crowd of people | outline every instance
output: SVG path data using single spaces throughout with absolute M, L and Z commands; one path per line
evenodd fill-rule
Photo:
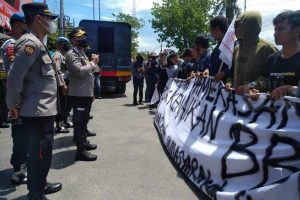
M 209 32 L 217 44 L 212 48 L 210 45 L 209 37 L 204 34 L 198 34 L 194 41 L 194 45 L 190 48 L 186 48 L 180 57 L 175 51 L 167 52 L 161 52 L 159 56 L 152 54 L 149 57 L 149 61 L 145 61 L 142 55 L 137 55 L 136 60 L 131 67 L 132 71 L 134 88 L 133 101 L 135 105 L 142 102 L 144 78 L 146 81 L 145 102 L 149 102 L 152 97 L 155 86 L 161 94 L 169 78 L 176 78 L 189 80 L 198 76 L 212 76 L 217 81 L 223 81 L 227 90 L 233 90 L 238 94 L 248 93 L 253 100 L 257 99 L 261 92 L 269 92 L 272 99 L 276 100 L 285 95 L 296 95 L 298 83 L 300 79 L 300 11 L 286 11 L 279 14 L 274 18 L 273 23 L 275 32 L 274 37 L 276 45 L 281 46 L 282 50 L 278 50 L 276 46 L 264 40 L 259 37 L 262 27 L 262 17 L 260 13 L 256 11 L 248 11 L 241 14 L 236 20 L 234 26 L 237 39 L 233 53 L 232 67 L 227 65 L 220 59 L 220 46 L 229 26 L 227 19 L 222 16 L 218 16 L 211 19 L 209 23 Z M 137 94 L 139 90 L 139 102 L 137 102 Z
M 88 57 L 86 51 L 89 47 L 86 38 L 86 32 L 80 27 L 75 28 L 65 37 L 58 37 L 57 42 L 57 48 L 53 55 L 47 47 L 47 35 L 56 32 L 56 25 L 53 21 L 59 16 L 49 11 L 47 4 L 41 3 L 29 3 L 22 6 L 24 14 L 16 13 L 12 15 L 10 21 L 12 29 L 9 39 L 5 41 L 1 48 L 2 61 L 0 72 L 0 101 L 1 111 L 0 122 L 1 128 L 8 128 L 6 121 L 8 112 L 12 120 L 13 152 L 11 158 L 11 163 L 14 169 L 12 176 L 12 184 L 27 184 L 29 192 L 28 196 L 30 200 L 48 199 L 45 195 L 61 190 L 62 183 L 47 183 L 47 177 L 50 167 L 52 155 L 53 136 L 55 132 L 69 132 L 68 128 L 74 127 L 74 135 L 73 140 L 77 148 L 75 160 L 82 161 L 95 161 L 98 156 L 89 152 L 96 149 L 98 145 L 90 143 L 87 137 L 97 135 L 88 129 L 91 108 L 94 98 L 101 98 L 99 55 L 93 54 Z M 219 58 L 220 54 L 219 47 L 227 31 L 229 25 L 226 17 L 220 16 L 212 18 L 209 23 L 209 32 L 215 40 L 217 45 L 212 48 L 208 36 L 201 34 L 197 35 L 191 48 L 185 48 L 180 57 L 176 52 L 166 50 L 159 54 L 151 53 L 146 61 L 142 55 L 138 54 L 131 66 L 134 87 L 133 100 L 134 105 L 150 102 L 157 88 L 158 94 L 162 94 L 168 80 L 172 78 L 184 79 L 188 81 L 197 76 L 212 76 L 217 81 L 223 81 L 227 90 L 233 90 L 238 94 L 248 93 L 253 100 L 257 99 L 261 91 L 270 93 L 270 97 L 275 100 L 285 95 L 296 95 L 300 76 L 300 11 L 288 11 L 278 14 L 273 21 L 275 31 L 274 35 L 276 44 L 282 47 L 280 51 L 273 45 L 266 41 L 259 38 L 262 26 L 262 17 L 259 12 L 249 11 L 240 15 L 235 22 L 235 33 L 238 40 L 234 49 L 232 66 L 228 66 Z M 71 120 L 70 113 L 73 109 L 73 115 Z M 144 96 L 144 81 L 146 85 Z

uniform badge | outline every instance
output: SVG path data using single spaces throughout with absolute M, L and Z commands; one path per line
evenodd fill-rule
M 34 53 L 35 49 L 32 45 L 25 45 L 25 53 L 29 56 L 30 56 Z

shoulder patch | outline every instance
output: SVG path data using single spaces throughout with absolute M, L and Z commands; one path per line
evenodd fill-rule
M 34 47 L 31 45 L 27 45 L 29 44 L 25 45 L 25 53 L 29 56 L 31 56 L 35 51 L 35 47 Z

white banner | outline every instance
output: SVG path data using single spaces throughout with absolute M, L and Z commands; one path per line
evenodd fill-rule
M 300 118 L 296 113 L 295 106 L 287 100 L 272 101 L 268 96 L 261 96 L 258 101 L 253 101 L 246 97 L 236 95 L 232 92 L 225 91 L 222 83 L 215 83 L 211 77 L 194 79 L 189 82 L 181 80 L 170 80 L 161 99 L 155 118 L 155 124 L 167 150 L 177 165 L 195 185 L 213 199 L 224 200 L 300 200 Z
M 236 20 L 236 16 L 234 16 L 234 17 L 219 47 L 220 53 L 219 58 L 231 68 L 232 64 L 232 60 L 233 56 L 234 45 L 237 39 L 235 35 L 235 30 L 234 25 Z

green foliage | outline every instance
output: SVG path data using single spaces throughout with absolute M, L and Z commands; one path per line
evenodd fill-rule
M 155 3 L 151 13 L 154 17 L 152 20 L 152 26 L 159 37 L 158 41 L 167 43 L 167 47 L 177 47 L 181 52 L 184 48 L 192 46 L 195 38 L 198 33 L 207 33 L 208 31 L 207 23 L 208 23 L 210 16 L 208 14 L 214 3 L 214 0 L 162 0 L 162 4 Z
M 128 14 L 121 13 L 117 14 L 111 14 L 116 17 L 116 21 L 119 22 L 123 22 L 127 23 L 131 25 L 131 55 L 133 58 L 137 55 L 138 43 L 138 37 L 139 33 L 138 30 L 144 26 L 144 21 L 143 19 L 139 19 Z

